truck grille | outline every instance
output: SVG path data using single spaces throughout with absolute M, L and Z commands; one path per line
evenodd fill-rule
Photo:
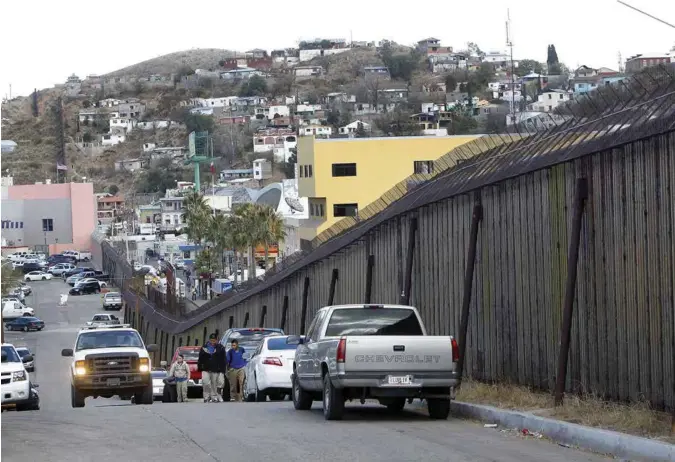
M 110 355 L 92 356 L 87 356 L 88 368 L 94 374 L 110 374 L 134 372 L 137 368 L 138 357 L 135 355 L 126 355 L 112 354 Z

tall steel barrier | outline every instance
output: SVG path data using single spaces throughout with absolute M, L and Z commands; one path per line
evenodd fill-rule
M 573 116 L 545 131 L 525 131 L 511 142 L 493 143 L 487 138 L 481 151 L 398 199 L 371 218 L 358 223 L 260 281 L 185 317 L 162 311 L 132 289 L 125 290 L 126 316 L 140 326 L 147 341 L 161 341 L 159 358 L 169 358 L 175 345 L 204 341 L 205 335 L 249 322 L 284 328 L 288 333 L 301 333 L 321 306 L 342 303 L 411 303 L 419 308 L 431 334 L 457 334 L 463 344 L 465 374 L 486 381 L 506 380 L 547 390 L 588 391 L 618 400 L 646 398 L 658 408 L 673 409 L 675 374 L 675 180 L 675 77 L 665 68 L 649 70 L 616 87 L 607 87 L 565 109 Z M 103 257 L 112 263 L 119 255 L 104 243 Z M 127 271 L 123 264 L 109 263 L 120 276 Z

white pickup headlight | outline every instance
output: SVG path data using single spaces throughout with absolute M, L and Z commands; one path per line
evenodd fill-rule
M 13 373 L 13 381 L 23 381 L 27 379 L 25 371 L 17 371 Z

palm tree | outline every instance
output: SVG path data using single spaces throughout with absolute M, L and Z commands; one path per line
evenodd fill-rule
M 224 251 L 233 247 L 233 238 L 232 227 L 234 220 L 230 217 L 221 214 L 217 214 L 210 217 L 208 228 L 208 239 L 213 245 L 215 251 L 215 255 L 220 257 L 221 275 L 225 272 L 223 255 Z
M 260 235 L 258 236 L 264 246 L 265 252 L 264 269 L 268 270 L 269 245 L 273 243 L 280 244 L 285 238 L 286 233 L 285 232 L 283 220 L 277 212 L 272 207 L 265 205 L 258 205 L 256 212 L 256 221 L 259 221 L 259 227 Z

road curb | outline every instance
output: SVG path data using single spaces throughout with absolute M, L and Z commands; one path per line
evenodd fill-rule
M 501 425 L 509 428 L 526 429 L 530 432 L 537 432 L 557 443 L 582 448 L 598 453 L 612 455 L 616 457 L 636 461 L 675 461 L 675 445 L 617 432 L 589 427 L 542 417 L 530 413 L 500 409 L 489 406 L 452 401 L 452 414 Z

